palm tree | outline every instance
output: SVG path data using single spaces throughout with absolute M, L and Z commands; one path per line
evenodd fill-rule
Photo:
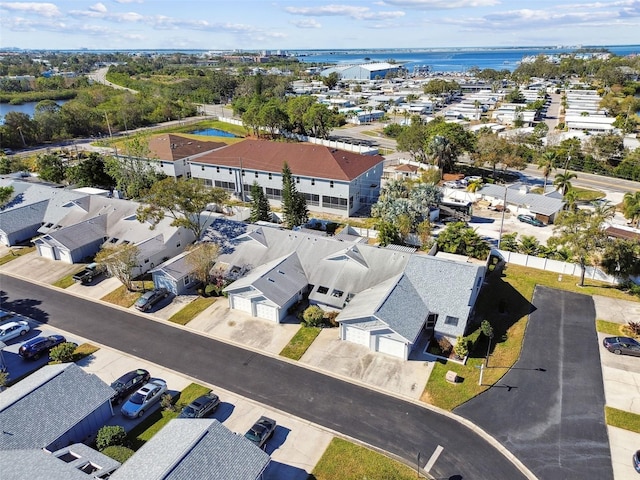
M 467 188 L 466 190 L 471 193 L 475 193 L 476 191 L 482 187 L 483 183 L 482 179 L 477 179 L 468 183 Z
M 543 193 L 546 193 L 546 188 L 549 176 L 556 167 L 557 155 L 555 151 L 550 150 L 541 155 L 540 159 L 538 161 L 538 169 L 541 169 L 544 179 Z
M 640 191 L 633 192 L 635 193 L 629 192 L 625 193 L 623 200 L 623 214 L 625 218 L 632 222 L 636 222 L 636 226 L 640 229 Z
M 436 135 L 431 141 L 428 146 L 429 153 L 430 153 L 434 160 L 434 164 L 443 171 L 447 171 L 447 167 L 452 163 L 453 157 L 452 147 L 450 142 L 445 136 Z
M 576 174 L 572 172 L 565 171 L 565 173 L 561 173 L 556 175 L 553 183 L 557 190 L 561 192 L 564 197 L 567 193 L 572 187 L 571 180 L 577 178 Z
M 615 205 L 609 201 L 602 202 L 591 202 L 594 207 L 594 214 L 600 217 L 603 222 L 610 220 L 614 217 L 616 209 Z

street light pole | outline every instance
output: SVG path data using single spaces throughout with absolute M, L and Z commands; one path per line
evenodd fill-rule
M 507 185 L 505 183 L 504 188 L 503 208 L 502 211 L 501 222 L 500 226 L 498 244 L 498 249 L 500 249 L 502 240 L 503 229 L 505 217 L 507 199 L 507 195 L 508 189 Z

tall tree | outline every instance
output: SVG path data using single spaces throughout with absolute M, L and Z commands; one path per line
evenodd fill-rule
M 255 181 L 251 187 L 251 196 L 252 202 L 250 220 L 253 223 L 260 221 L 271 221 L 271 212 L 269 202 L 265 195 L 262 187 Z
M 596 263 L 607 239 L 603 226 L 603 217 L 585 209 L 577 209 L 573 211 L 563 211 L 555 221 L 553 236 L 548 240 L 547 244 L 552 247 L 563 247 L 569 251 L 573 260 L 580 265 L 581 271 L 580 286 L 584 286 L 584 282 L 587 266 Z
M 487 241 L 482 238 L 473 228 L 467 226 L 462 222 L 448 224 L 446 228 L 438 234 L 437 243 L 439 249 L 445 252 L 464 255 L 483 260 L 487 258 L 491 248 Z
M 115 187 L 116 182 L 114 178 L 106 172 L 106 168 L 104 159 L 98 152 L 90 152 L 88 158 L 82 160 L 78 163 L 69 167 L 66 172 L 67 178 L 70 183 L 80 187 L 97 187 L 110 188 Z
M 612 240 L 607 243 L 601 258 L 600 265 L 607 274 L 612 275 L 622 280 L 627 280 L 632 276 L 636 276 L 640 275 L 640 242 L 637 240 L 627 240 L 618 239 Z
M 140 252 L 138 247 L 133 244 L 118 244 L 118 245 L 104 244 L 95 257 L 95 262 L 105 265 L 110 275 L 120 280 L 129 291 L 133 291 L 133 272 L 139 263 L 138 257 Z
M 565 171 L 564 173 L 560 173 L 555 176 L 553 183 L 557 190 L 561 192 L 563 196 L 567 194 L 572 187 L 571 180 L 577 178 L 577 174 L 571 172 Z
M 60 183 L 65 179 L 67 167 L 66 164 L 59 155 L 51 153 L 41 154 L 37 156 L 36 165 L 38 171 L 39 177 L 43 180 L 56 183 Z
M 635 222 L 637 227 L 640 228 L 640 190 L 635 192 L 626 192 L 624 195 L 622 208 L 624 217 L 630 221 Z
M 557 155 L 555 151 L 549 150 L 541 155 L 537 163 L 539 170 L 542 170 L 543 177 L 544 179 L 543 192 L 546 193 L 548 178 L 552 172 L 556 167 Z
M 14 191 L 14 187 L 10 186 L 0 186 L 0 208 L 4 205 L 10 200 L 12 196 Z
M 283 166 L 282 175 L 282 202 L 284 222 L 287 228 L 291 229 L 296 226 L 304 224 L 308 219 L 308 211 L 305 198 L 303 194 L 297 191 L 290 167 L 285 161 Z
M 220 250 L 219 245 L 211 242 L 199 242 L 193 245 L 192 245 L 187 248 L 188 253 L 184 260 L 191 269 L 193 276 L 204 285 L 208 284 L 211 277 L 211 271 L 217 260 Z
M 228 194 L 220 188 L 209 188 L 196 179 L 178 179 L 168 178 L 155 183 L 144 198 L 146 205 L 141 205 L 137 211 L 137 217 L 140 222 L 150 221 L 153 227 L 166 217 L 173 219 L 170 225 L 187 228 L 193 232 L 196 240 L 199 239 L 207 225 L 212 213 L 207 207 L 211 204 L 221 205 L 228 200 Z

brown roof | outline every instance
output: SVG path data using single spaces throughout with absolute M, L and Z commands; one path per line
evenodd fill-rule
M 229 166 L 238 168 L 241 161 L 243 170 L 253 170 L 276 173 L 281 173 L 285 161 L 289 166 L 293 175 L 300 176 L 348 181 L 352 180 L 385 160 L 381 155 L 368 156 L 308 143 L 288 143 L 248 139 L 218 150 L 210 152 L 196 159 L 197 163 L 209 164 L 219 166 Z
M 164 134 L 153 138 L 149 142 L 149 150 L 160 160 L 169 160 L 173 161 L 181 159 L 225 146 L 226 144 L 222 142 L 218 142 L 194 140 L 174 134 Z
M 403 164 L 396 167 L 395 170 L 400 172 L 405 171 L 414 173 L 418 171 L 419 168 L 416 166 L 408 164 Z
M 634 240 L 640 240 L 640 233 L 625 229 L 618 228 L 610 226 L 608 226 L 605 230 L 608 236 L 621 239 Z

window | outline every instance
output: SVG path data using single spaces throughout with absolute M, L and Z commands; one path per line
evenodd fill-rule
M 268 179 L 271 180 L 272 180 L 272 173 L 269 173 L 268 175 Z
M 264 190 L 266 190 L 266 196 L 268 199 L 277 200 L 281 200 L 282 198 L 282 190 L 268 187 Z
M 241 170 L 241 174 L 244 178 L 245 174 L 245 170 Z
M 231 168 L 228 169 L 229 174 L 232 174 L 233 173 Z
M 296 177 L 296 183 L 300 183 L 300 177 Z
M 306 200 L 307 205 L 318 206 L 319 206 L 320 202 L 319 201 L 319 195 L 315 194 L 305 193 L 303 193 L 303 195 Z
M 118 238 L 114 237 L 110 239 L 110 243 L 114 244 L 115 243 L 119 240 Z
M 311 185 L 314 186 L 315 184 L 315 179 L 311 179 Z
M 149 259 L 148 258 L 144 260 L 145 265 L 146 264 L 149 263 Z
M 216 168 L 216 173 L 220 173 L 220 168 L 218 165 Z
M 223 181 L 215 180 L 214 185 L 215 183 L 215 187 L 225 189 L 223 190 L 231 191 L 235 191 L 235 183 L 233 182 L 227 182 Z
M 334 289 L 332 293 L 332 296 L 337 298 L 341 298 L 342 297 L 344 292 L 340 290 Z
M 202 172 L 203 171 L 205 170 L 205 166 L 203 164 L 201 167 Z
M 330 188 L 334 188 L 334 181 L 331 180 L 330 183 Z
M 255 178 L 258 178 L 258 171 L 255 171 L 254 174 Z
M 322 203 L 323 207 L 343 210 L 347 210 L 347 199 L 329 196 L 322 196 Z
M 204 185 L 208 187 L 212 187 L 213 185 L 213 184 L 212 180 L 208 179 L 203 179 L 203 181 Z
M 445 325 L 457 326 L 458 324 L 459 319 L 456 317 L 447 316 L 445 320 Z
M 328 288 L 328 287 L 323 286 L 319 286 L 317 290 L 318 293 L 321 294 L 327 294 L 329 289 Z
M 190 284 L 191 280 L 190 276 L 186 276 L 183 280 L 184 284 L 184 286 L 188 286 Z

